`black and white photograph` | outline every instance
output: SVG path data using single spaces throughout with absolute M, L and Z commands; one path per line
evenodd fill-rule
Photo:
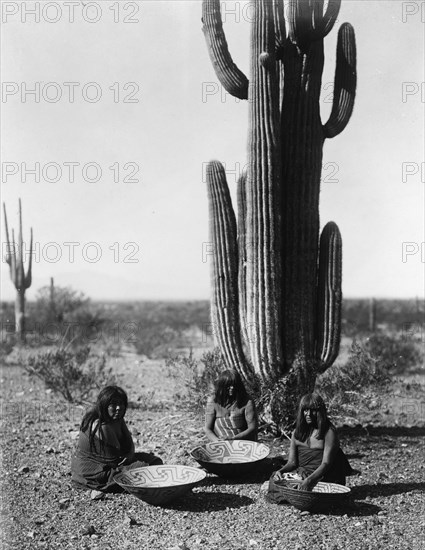
M 1 14 L 1 299 L 0 304 L 1 548 L 11 550 L 423 550 L 425 542 L 425 306 L 425 1 L 419 0 L 0 0 Z

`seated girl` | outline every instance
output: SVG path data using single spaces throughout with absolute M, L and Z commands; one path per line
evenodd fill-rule
M 256 441 L 257 439 L 258 421 L 254 403 L 247 393 L 241 377 L 237 371 L 233 370 L 226 370 L 221 374 L 216 383 L 215 395 L 209 398 L 207 403 L 205 417 L 205 433 L 210 441 L 242 439 Z
M 284 478 L 287 472 L 296 472 L 300 480 L 299 489 L 311 491 L 319 481 L 331 482 L 345 485 L 347 475 L 351 475 L 355 473 L 351 468 L 347 459 L 340 446 L 335 426 L 328 419 L 326 407 L 320 395 L 314 393 L 304 395 L 300 401 L 295 429 L 292 435 L 288 459 L 284 467 L 277 471 L 272 477 L 269 484 L 269 497 L 275 501 L 279 492 L 273 481 Z
M 133 439 L 124 420 L 128 402 L 127 395 L 122 388 L 115 386 L 108 386 L 100 391 L 95 406 L 85 414 L 82 421 L 77 446 L 71 462 L 72 481 L 77 484 L 86 488 L 101 491 L 118 489 L 112 478 L 117 473 L 132 463 L 132 467 L 162 464 L 162 460 L 152 454 L 144 453 L 135 453 Z

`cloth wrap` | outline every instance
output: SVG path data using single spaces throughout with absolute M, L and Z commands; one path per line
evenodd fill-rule
M 71 461 L 72 482 L 78 486 L 88 489 L 94 489 L 102 491 L 116 490 L 120 487 L 112 480 L 115 474 L 135 467 L 156 464 L 162 464 L 162 460 L 150 453 L 135 452 L 130 465 L 119 466 L 119 463 L 123 461 L 130 447 L 130 443 L 119 448 L 115 447 L 105 442 L 102 448 L 99 439 L 95 437 L 94 446 L 90 447 L 88 433 L 80 431 L 77 446 Z
M 235 403 L 224 407 L 213 401 L 213 399 L 209 399 L 206 408 L 206 417 L 211 415 L 215 417 L 214 426 L 214 432 L 219 439 L 237 438 L 238 434 L 247 429 L 249 422 L 256 418 L 256 412 L 254 404 L 252 400 L 248 400 L 246 404 L 239 408 Z M 255 431 L 249 439 L 257 441 L 257 431 Z

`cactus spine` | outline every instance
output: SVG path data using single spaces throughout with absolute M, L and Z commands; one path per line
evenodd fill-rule
M 5 225 L 5 229 L 7 244 L 6 255 L 5 259 L 10 271 L 10 277 L 16 289 L 15 310 L 15 331 L 18 335 L 21 341 L 25 342 L 25 292 L 31 286 L 32 278 L 32 259 L 33 237 L 33 232 L 31 227 L 29 256 L 27 273 L 25 273 L 23 258 L 23 243 L 22 220 L 21 200 L 19 198 L 19 224 L 18 245 L 15 244 L 14 232 L 12 228 L 12 239 L 10 240 L 9 235 L 5 203 L 3 203 Z
M 350 24 L 344 23 L 339 30 L 332 110 L 328 121 L 322 125 L 319 102 L 324 59 L 323 39 L 331 30 L 339 12 L 340 0 L 311 0 L 257 0 L 253 5 L 254 12 L 251 30 L 251 77 L 249 81 L 234 63 L 228 50 L 221 19 L 219 0 L 203 0 L 203 29 L 213 66 L 220 82 L 230 94 L 249 101 L 249 126 L 247 171 L 238 182 L 238 222 L 237 226 L 223 167 L 218 161 L 211 162 L 207 170 L 207 181 L 210 209 L 210 231 L 215 253 L 212 269 L 212 316 L 218 342 L 228 367 L 236 367 L 248 383 L 257 377 L 274 385 L 275 390 L 271 405 L 275 419 L 282 423 L 290 419 L 299 396 L 313 388 L 317 374 L 323 372 L 334 362 L 339 350 L 342 294 L 341 289 L 342 241 L 336 223 L 329 222 L 319 235 L 319 199 L 323 145 L 325 139 L 338 135 L 346 126 L 352 114 L 356 85 L 356 53 L 354 31 Z

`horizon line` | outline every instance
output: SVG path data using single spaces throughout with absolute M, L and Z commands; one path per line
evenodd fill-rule
M 94 303 L 100 302 L 107 303 L 114 303 L 151 302 L 210 302 L 210 298 L 143 298 L 141 297 L 132 299 L 128 298 L 92 298 L 86 294 L 85 297 Z M 389 300 L 412 301 L 425 301 L 425 297 L 415 296 L 405 297 L 391 296 L 362 295 L 364 296 L 351 296 L 343 297 L 343 300 L 369 300 L 373 299 L 378 300 Z M 1 299 L 1 303 L 15 302 L 13 297 L 9 299 Z M 26 299 L 26 303 L 36 302 L 36 299 Z

